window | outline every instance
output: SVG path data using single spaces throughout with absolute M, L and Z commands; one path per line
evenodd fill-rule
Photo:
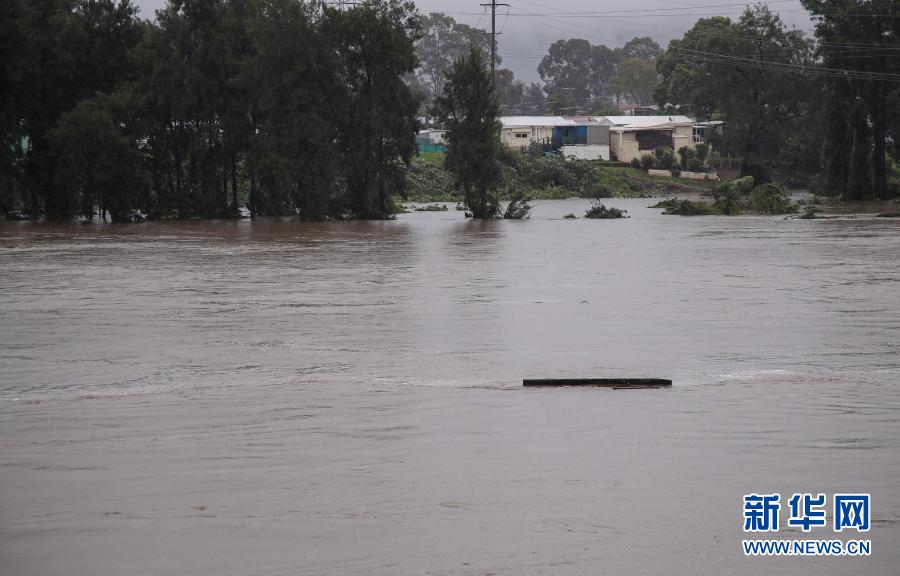
M 693 143 L 702 143 L 706 141 L 706 128 L 702 127 L 694 126 L 693 129 Z
M 666 147 L 673 148 L 673 136 L 672 131 L 666 130 L 640 130 L 635 132 L 635 136 L 639 144 L 639 150 L 644 151 L 654 150 L 659 147 Z
M 529 136 L 529 134 L 524 132 L 518 132 L 514 134 L 515 138 L 528 138 Z

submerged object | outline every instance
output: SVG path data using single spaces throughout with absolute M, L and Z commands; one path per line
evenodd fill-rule
M 672 380 L 668 379 L 648 378 L 588 378 L 584 379 L 572 378 L 551 378 L 549 379 L 523 379 L 523 386 L 528 387 L 594 387 L 617 388 L 651 388 L 672 387 Z

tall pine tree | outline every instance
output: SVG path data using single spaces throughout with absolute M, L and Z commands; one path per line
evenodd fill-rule
M 500 145 L 499 137 L 501 125 L 497 118 L 499 114 L 499 104 L 492 80 L 483 55 L 477 48 L 473 48 L 468 55 L 456 61 L 447 78 L 443 92 L 435 101 L 435 115 L 448 131 L 445 139 L 448 143 L 445 166 L 453 175 L 474 218 L 494 218 L 498 212 L 500 204 L 495 190 L 501 178 L 499 161 Z

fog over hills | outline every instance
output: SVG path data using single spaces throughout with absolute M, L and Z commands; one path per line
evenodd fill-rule
M 593 43 L 616 47 L 637 36 L 650 36 L 665 47 L 670 40 L 681 36 L 699 18 L 717 15 L 737 17 L 748 4 L 724 0 L 699 0 L 674 2 L 670 0 L 611 0 L 600 3 L 592 0 L 563 0 L 558 2 L 530 0 L 505 0 L 509 7 L 497 7 L 497 29 L 502 32 L 499 43 L 503 66 L 512 69 L 518 78 L 527 81 L 538 81 L 537 65 L 551 43 L 561 38 L 585 38 Z M 481 6 L 482 0 L 449 1 L 445 0 L 416 0 L 416 4 L 421 12 L 442 12 L 452 15 L 457 21 L 481 28 L 490 29 L 490 9 Z M 807 13 L 797 0 L 776 0 L 765 3 L 774 11 L 778 11 L 786 24 L 809 32 L 812 27 Z M 135 0 L 144 17 L 152 18 L 153 11 L 163 6 L 166 0 Z

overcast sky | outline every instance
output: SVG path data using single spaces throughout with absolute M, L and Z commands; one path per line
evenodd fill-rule
M 498 7 L 497 28 L 502 34 L 499 45 L 504 67 L 510 67 L 519 79 L 536 82 L 539 78 L 536 69 L 541 57 L 553 41 L 564 38 L 585 38 L 596 44 L 605 44 L 610 47 L 620 46 L 635 36 L 650 36 L 665 47 L 669 40 L 681 36 L 698 18 L 715 15 L 738 16 L 746 5 L 735 0 L 610 0 L 600 2 L 594 0 L 504 0 L 510 7 Z M 437 11 L 448 13 L 458 21 L 484 28 L 490 28 L 490 12 L 479 5 L 486 0 L 417 0 L 416 3 L 422 13 Z M 799 0 L 772 0 L 767 2 L 773 10 L 779 12 L 787 25 L 810 31 L 811 25 L 806 11 L 802 9 Z M 166 0 L 135 0 L 145 18 L 152 18 L 154 10 L 164 5 Z

